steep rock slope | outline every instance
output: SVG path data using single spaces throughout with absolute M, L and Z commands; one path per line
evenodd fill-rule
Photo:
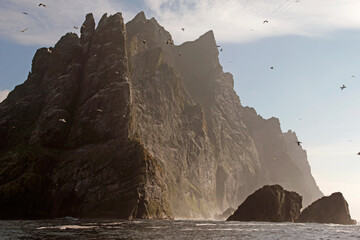
M 208 32 L 195 41 L 180 45 L 166 44 L 172 36 L 153 19 L 148 20 L 142 12 L 124 26 L 121 14 L 102 17 L 96 29 L 94 20 L 91 14 L 87 16 L 79 38 L 74 34 L 67 34 L 57 43 L 50 54 L 44 47 L 35 54 L 31 73 L 25 83 L 16 87 L 0 105 L 0 218 L 25 218 L 67 216 L 104 216 L 128 218 L 209 217 L 228 208 L 237 206 L 254 190 L 267 183 L 278 183 L 290 190 L 295 190 L 311 201 L 322 195 L 315 182 L 305 179 L 311 177 L 310 168 L 303 168 L 306 158 L 299 162 L 294 152 L 290 153 L 278 120 L 264 120 L 253 110 L 242 106 L 233 88 L 232 74 L 222 72 L 213 31 Z M 30 201 L 22 202 L 24 195 Z M 279 158 L 273 159 L 275 152 Z
M 34 58 L 31 72 L 26 82 L 16 88 L 0 106 L 0 170 L 0 218 L 34 218 L 68 216 L 95 217 L 146 218 L 166 218 L 172 216 L 166 200 L 166 187 L 162 179 L 163 171 L 157 161 L 144 147 L 138 138 L 132 134 L 131 96 L 126 49 L 126 31 L 121 14 L 116 14 L 108 18 L 104 16 L 96 29 L 93 17 L 90 13 L 81 29 L 81 39 L 74 34 L 67 34 L 56 44 L 51 53 L 44 48 L 37 51 Z

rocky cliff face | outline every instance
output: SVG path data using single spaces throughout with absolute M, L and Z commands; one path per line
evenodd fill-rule
M 303 210 L 296 222 L 308 222 L 327 223 L 342 224 L 346 224 L 351 225 L 356 224 L 356 221 L 351 219 L 350 213 L 348 207 L 348 203 L 340 192 L 337 192 L 325 197 L 319 199 Z
M 142 12 L 125 25 L 120 13 L 110 16 L 104 15 L 96 28 L 92 14 L 87 15 L 80 37 L 70 33 L 61 38 L 50 53 L 44 48 L 37 51 L 33 61 L 32 70 L 24 84 L 16 87 L 0 105 L 0 218 L 22 218 L 53 217 L 70 215 L 75 216 L 137 218 L 210 217 L 232 206 L 237 206 L 254 190 L 267 183 L 278 183 L 290 190 L 296 190 L 310 202 L 322 195 L 311 175 L 307 160 L 291 137 L 282 133 L 278 119 L 266 120 L 257 115 L 255 110 L 243 107 L 233 88 L 233 79 L 231 74 L 223 72 L 218 59 L 218 52 L 213 32 L 208 32 L 195 41 L 180 45 L 166 44 L 172 36 L 153 19 L 148 20 Z
M 285 190 L 279 185 L 267 185 L 259 189 L 249 196 L 227 220 L 228 221 L 255 221 L 278 222 L 294 222 L 298 217 L 300 213 L 300 209 L 302 208 L 302 197 L 298 193 Z

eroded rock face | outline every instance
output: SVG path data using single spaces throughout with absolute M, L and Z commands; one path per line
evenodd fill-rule
M 131 104 L 131 89 L 129 80 L 128 59 L 126 51 L 126 32 L 122 17 L 120 13 L 108 17 L 104 16 L 96 29 L 93 16 L 89 13 L 81 30 L 80 40 L 76 34 L 68 34 L 61 38 L 50 53 L 45 49 L 39 49 L 35 55 L 31 72 L 26 82 L 16 88 L 0 106 L 0 207 L 0 218 L 36 218 L 69 216 L 90 217 L 151 218 L 168 218 L 172 216 L 167 200 L 164 179 L 164 171 L 156 159 L 144 147 L 139 138 L 133 135 Z
M 267 185 L 260 189 L 259 189 L 249 196 L 227 220 L 228 221 L 255 221 L 278 222 L 294 222 L 298 217 L 300 213 L 300 209 L 302 208 L 302 197 L 295 192 L 290 192 L 284 189 L 279 185 Z
M 38 50 L 33 59 L 32 70 L 24 84 L 17 86 L 0 105 L 0 218 L 28 218 L 74 216 L 133 218 L 158 218 L 181 217 L 211 218 L 216 213 L 222 212 L 232 206 L 237 206 L 252 192 L 265 184 L 279 183 L 291 190 L 296 190 L 311 201 L 322 195 L 311 175 L 305 155 L 298 159 L 297 149 L 292 149 L 292 140 L 288 140 L 281 131 L 279 121 L 274 118 L 265 120 L 252 109 L 242 106 L 234 90 L 232 74 L 223 72 L 218 57 L 218 50 L 213 32 L 209 31 L 194 41 L 180 45 L 166 44 L 172 36 L 153 19 L 147 19 L 142 12 L 125 25 L 121 13 L 110 16 L 104 15 L 96 26 L 91 14 L 87 14 L 80 36 L 70 33 L 61 38 L 50 53 L 44 48 Z M 25 195 L 29 201 L 22 201 Z
M 356 221 L 351 219 L 350 213 L 348 207 L 347 201 L 343 197 L 342 193 L 338 192 L 330 195 L 331 196 L 326 196 L 314 202 L 309 206 L 302 211 L 296 222 L 310 222 L 323 223 L 346 224 L 356 224 Z

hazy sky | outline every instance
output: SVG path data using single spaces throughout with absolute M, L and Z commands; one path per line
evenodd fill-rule
M 31 0 L 0 0 L 0 101 L 17 85 L 25 81 L 31 66 L 31 60 L 37 48 L 53 46 L 60 37 L 69 31 L 78 32 L 72 26 L 81 26 L 86 13 L 93 12 L 98 22 L 103 13 L 122 12 L 127 22 L 138 12 L 143 10 L 149 18 L 154 17 L 172 34 L 176 44 L 195 39 L 210 29 L 214 30 L 216 41 L 225 49 L 220 54 L 220 60 L 225 70 L 234 74 L 235 89 L 244 105 L 253 106 L 265 119 L 276 115 L 280 120 L 284 132 L 290 129 L 295 131 L 307 152 L 313 175 L 325 195 L 341 190 L 349 204 L 352 218 L 360 220 L 360 193 L 359 189 L 360 177 L 360 156 L 355 155 L 360 151 L 360 112 L 356 103 L 360 103 L 360 0 L 354 0 L 181 0 L 177 1 L 171 0 L 79 0 L 67 1 L 43 0 L 47 8 L 38 7 L 38 2 Z M 343 90 L 339 88 L 344 84 L 348 87 Z M 270 66 L 274 66 L 275 70 L 269 70 Z M 24 33 L 19 31 L 27 29 Z M 180 31 L 183 26 L 185 31 Z M 266 19 L 268 23 L 262 23 Z

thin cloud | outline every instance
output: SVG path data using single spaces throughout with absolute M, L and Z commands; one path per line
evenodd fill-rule
M 192 0 L 182 0 L 178 1 L 168 0 L 145 0 L 147 5 L 155 15 L 154 17 L 158 19 L 174 36 L 175 40 L 182 41 L 189 39 L 193 39 L 197 37 L 210 29 L 214 30 L 217 40 L 224 42 L 245 42 L 262 38 L 289 35 L 297 35 L 313 37 L 316 36 L 324 36 L 334 31 L 341 29 L 360 29 L 360 16 L 357 10 L 360 9 L 360 1 L 356 0 L 345 0 L 341 1 L 335 0 L 301 0 L 297 1 L 293 0 L 259 0 L 255 1 L 243 0 L 204 0 L 200 1 Z M 186 30 L 183 34 L 180 30 L 184 26 Z M 262 24 L 265 19 L 270 22 L 267 24 Z
M 4 90 L 0 91 L 0 103 L 4 100 L 5 100 L 8 95 L 10 91 L 8 90 Z
M 77 31 L 74 26 L 81 26 L 87 13 L 92 12 L 98 21 L 104 13 L 113 14 L 117 12 L 122 12 L 125 19 L 129 19 L 135 15 L 136 11 L 122 1 L 110 0 L 103 1 L 91 0 L 63 1 L 50 1 L 44 0 L 43 3 L 47 4 L 46 8 L 38 6 L 38 3 L 31 0 L 2 0 L 0 3 L 0 37 L 8 40 L 17 42 L 21 44 L 48 46 L 55 44 L 61 36 L 68 32 L 80 33 L 80 27 Z M 23 33 L 20 31 L 24 29 L 28 29 Z M 23 12 L 29 13 L 27 16 Z

